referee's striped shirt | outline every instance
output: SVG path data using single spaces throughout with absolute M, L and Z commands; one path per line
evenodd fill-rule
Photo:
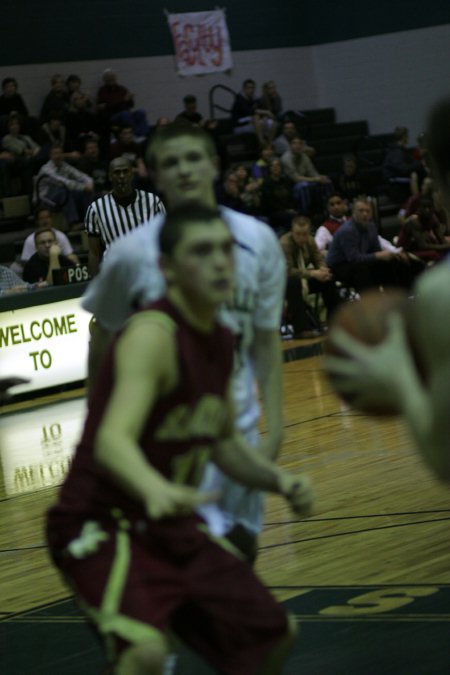
M 85 229 L 90 236 L 99 236 L 107 248 L 115 240 L 125 235 L 140 225 L 153 218 L 160 213 L 166 213 L 165 207 L 159 197 L 151 193 L 141 190 L 135 190 L 135 200 L 126 206 L 122 206 L 116 201 L 111 192 L 97 199 L 89 206 L 85 218 Z

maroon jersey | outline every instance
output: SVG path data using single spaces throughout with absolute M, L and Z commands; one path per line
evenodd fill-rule
M 178 383 L 173 391 L 158 400 L 149 415 L 144 427 L 139 444 L 151 466 L 173 482 L 195 485 L 200 481 L 204 464 L 208 457 L 212 443 L 221 435 L 226 417 L 226 390 L 232 369 L 233 349 L 231 332 L 217 323 L 211 333 L 202 333 L 189 324 L 166 298 L 141 311 L 162 312 L 176 324 L 175 332 L 178 354 Z M 81 439 L 68 475 L 61 489 L 58 502 L 50 512 L 50 519 L 71 516 L 105 518 L 118 509 L 131 520 L 146 517 L 142 503 L 128 495 L 94 459 L 93 443 L 114 386 L 114 359 L 116 340 L 106 356 Z

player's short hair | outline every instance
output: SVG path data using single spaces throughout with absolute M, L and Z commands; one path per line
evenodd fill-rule
M 207 207 L 198 203 L 190 203 L 181 206 L 168 213 L 159 234 L 159 242 L 161 254 L 171 256 L 176 246 L 180 240 L 185 230 L 189 225 L 198 224 L 209 224 L 212 220 L 222 219 L 220 212 L 217 208 Z
M 164 144 L 174 139 L 184 137 L 188 137 L 200 140 L 202 142 L 207 153 L 211 158 L 217 155 L 216 148 L 212 136 L 199 127 L 191 125 L 183 125 L 172 123 L 157 131 L 150 143 L 146 153 L 146 161 L 147 165 L 152 172 L 156 171 L 157 166 L 157 156 L 160 149 Z

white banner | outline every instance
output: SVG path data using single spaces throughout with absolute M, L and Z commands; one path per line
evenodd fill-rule
M 168 20 L 174 43 L 177 69 L 180 75 L 193 75 L 224 71 L 230 69 L 232 65 L 229 36 L 224 13 L 221 9 L 215 11 L 168 14 Z

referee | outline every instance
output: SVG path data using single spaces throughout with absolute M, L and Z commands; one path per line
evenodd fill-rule
M 104 252 L 114 240 L 123 236 L 143 223 L 153 218 L 159 213 L 165 213 L 164 205 L 157 195 L 141 190 L 134 189 L 132 185 L 133 175 L 132 166 L 129 160 L 123 157 L 119 157 L 112 160 L 109 165 L 109 177 L 112 187 L 112 191 L 92 202 L 87 211 L 85 218 L 85 229 L 88 235 L 88 265 L 91 276 L 98 274 L 100 262 Z

